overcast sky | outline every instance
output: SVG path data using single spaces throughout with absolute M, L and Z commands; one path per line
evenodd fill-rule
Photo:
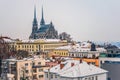
M 4 36 L 8 36 L 13 38 L 28 39 L 30 34 L 31 34 L 33 17 L 34 7 L 35 3 L 36 4 L 37 16 L 38 23 L 40 23 L 41 15 L 41 8 L 43 4 L 44 12 L 44 18 L 46 23 L 48 23 L 51 21 L 53 21 L 53 23 L 56 29 L 59 33 L 64 32 L 66 32 L 70 34 L 73 39 L 73 40 L 82 41 L 92 40 L 93 41 L 120 41 L 120 0 L 0 0 L 0 34 Z

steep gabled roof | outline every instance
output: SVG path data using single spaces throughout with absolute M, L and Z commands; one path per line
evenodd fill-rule
M 50 25 L 48 24 L 46 25 L 41 25 L 41 26 L 37 32 L 38 33 L 44 33 L 49 29 Z

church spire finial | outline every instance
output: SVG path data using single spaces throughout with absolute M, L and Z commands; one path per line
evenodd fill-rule
M 36 32 L 38 28 L 38 24 L 36 14 L 36 6 L 34 4 L 34 16 L 32 29 L 32 33 L 35 33 Z
M 42 16 L 41 20 L 40 25 L 44 25 L 45 24 L 43 12 L 43 5 L 42 7 Z
M 34 4 L 34 20 L 36 17 L 36 6 Z
M 36 6 L 34 4 L 34 15 L 33 24 L 37 24 L 37 20 L 36 13 Z

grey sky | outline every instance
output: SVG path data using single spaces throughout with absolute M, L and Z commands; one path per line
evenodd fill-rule
M 58 31 L 59 33 L 64 32 L 70 33 L 74 40 L 85 41 L 85 40 L 100 41 L 120 41 L 120 0 L 0 0 L 0 34 L 14 38 L 27 39 L 29 36 L 31 32 L 32 28 L 33 14 L 34 8 L 34 4 L 36 4 L 37 12 L 37 19 L 40 24 L 41 14 L 41 6 L 43 5 L 44 10 L 44 14 L 45 22 L 48 23 L 52 20 L 55 27 Z

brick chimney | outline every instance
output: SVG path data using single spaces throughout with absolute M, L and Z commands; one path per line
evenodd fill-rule
M 88 65 L 90 65 L 90 62 L 87 62 Z
M 62 63 L 60 62 L 62 61 L 58 60 L 58 64 Z
M 65 66 L 64 65 L 62 62 L 60 65 L 60 69 L 61 69 Z
M 74 63 L 71 63 L 71 67 L 75 66 L 74 65 Z

